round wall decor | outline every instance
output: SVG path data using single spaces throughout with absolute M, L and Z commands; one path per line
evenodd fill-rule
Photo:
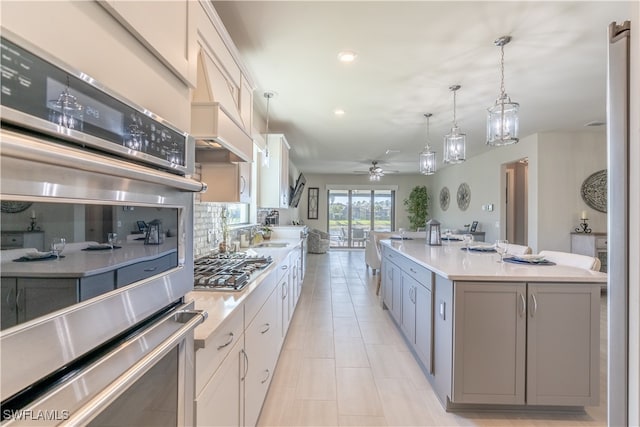
M 607 212 L 607 170 L 605 169 L 594 173 L 587 178 L 586 178 L 581 187 L 581 196 L 585 203 L 590 207 L 598 211 L 605 213 Z
M 463 183 L 458 187 L 457 196 L 457 200 L 458 206 L 460 210 L 464 211 L 468 208 L 470 201 L 470 189 L 467 183 Z
M 447 188 L 446 186 L 441 189 L 439 197 L 440 205 L 441 209 L 444 211 L 448 210 L 450 199 L 450 193 L 448 187 Z
M 18 213 L 24 211 L 29 208 L 32 204 L 32 202 L 8 201 L 1 201 L 1 213 Z

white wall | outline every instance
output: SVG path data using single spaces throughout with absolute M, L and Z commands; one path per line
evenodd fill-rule
M 429 185 L 427 177 L 418 174 L 414 175 L 385 175 L 379 182 L 375 183 L 370 182 L 367 175 L 309 175 L 305 174 L 307 181 L 304 193 L 300 201 L 298 212 L 300 220 L 310 227 L 326 231 L 327 229 L 327 185 L 350 185 L 383 186 L 395 185 L 399 187 L 395 197 L 396 229 L 401 228 L 409 228 L 409 223 L 407 214 L 404 205 L 404 201 L 409 195 L 411 191 L 415 186 L 422 185 Z M 318 220 L 311 220 L 307 218 L 308 191 L 310 187 L 319 187 L 318 216 Z M 432 198 L 429 206 L 433 206 L 435 202 Z M 429 207 L 429 216 L 433 208 Z
M 534 206 L 537 202 L 537 171 L 535 166 L 537 162 L 537 155 L 538 136 L 534 135 L 522 139 L 518 144 L 500 148 L 493 149 L 486 153 L 469 159 L 461 164 L 444 167 L 428 178 L 432 192 L 433 202 L 432 216 L 442 223 L 442 228 L 459 229 L 475 220 L 479 221 L 478 231 L 486 231 L 485 240 L 489 242 L 496 240 L 501 234 L 501 228 L 504 221 L 504 214 L 501 208 L 504 193 L 501 189 L 504 185 L 502 177 L 503 165 L 524 158 L 529 158 L 529 206 Z M 465 181 L 469 186 L 472 193 L 469 205 L 466 211 L 461 211 L 458 206 L 456 196 L 459 185 Z M 450 201 L 448 209 L 444 211 L 440 208 L 439 197 L 441 189 L 446 186 L 450 191 Z M 530 245 L 538 239 L 533 231 L 531 225 L 536 223 L 537 215 L 531 211 L 528 219 L 530 227 L 528 231 Z M 493 204 L 495 209 L 491 212 L 482 210 L 482 205 Z
M 580 132 L 582 133 L 547 133 L 539 134 L 538 156 L 539 160 L 538 169 L 538 250 L 551 250 L 570 251 L 569 232 L 574 230 L 578 224 L 581 211 L 586 210 L 591 230 L 595 232 L 607 232 L 607 214 L 599 212 L 587 206 L 580 194 L 581 185 L 588 176 L 597 171 L 607 168 L 606 137 L 605 133 Z
M 570 233 L 578 226 L 581 210 L 587 211 L 592 231 L 606 231 L 606 214 L 595 211 L 586 205 L 579 194 L 582 183 L 591 173 L 606 168 L 606 137 L 603 131 L 541 133 L 523 138 L 518 144 L 493 149 L 481 155 L 468 159 L 464 164 L 447 166 L 428 179 L 434 201 L 432 215 L 442 223 L 444 228 L 460 228 L 474 220 L 479 220 L 479 231 L 486 231 L 486 241 L 491 241 L 505 235 L 504 188 L 504 165 L 526 157 L 529 161 L 528 238 L 528 244 L 536 252 L 543 249 L 570 251 Z M 467 211 L 462 211 L 458 208 L 456 197 L 458 186 L 465 181 L 471 189 L 471 200 Z M 451 200 L 447 211 L 441 211 L 438 199 L 440 191 L 445 185 L 449 188 Z M 482 205 L 494 204 L 494 212 L 482 211 Z

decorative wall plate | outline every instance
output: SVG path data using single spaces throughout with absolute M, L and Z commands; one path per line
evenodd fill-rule
M 1 213 L 17 213 L 22 212 L 29 208 L 32 204 L 32 202 L 8 201 L 1 201 Z
M 594 173 L 587 178 L 582 184 L 581 189 L 581 196 L 585 203 L 590 207 L 598 211 L 605 213 L 607 212 L 607 170 L 605 169 Z
M 464 211 L 468 208 L 470 201 L 470 189 L 467 183 L 463 183 L 458 187 L 457 196 L 457 200 L 458 206 L 460 210 Z
M 446 186 L 441 189 L 439 197 L 440 205 L 441 209 L 444 211 L 448 210 L 450 199 L 450 193 L 448 187 L 447 188 Z

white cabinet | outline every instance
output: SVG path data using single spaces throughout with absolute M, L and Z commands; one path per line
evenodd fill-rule
M 249 367 L 245 378 L 244 413 L 244 425 L 252 426 L 256 424 L 274 372 L 279 352 L 280 332 L 277 328 L 278 321 L 277 302 L 278 292 L 274 289 L 269 297 L 253 320 L 246 329 L 245 336 L 245 349 Z
M 264 208 L 289 208 L 289 151 L 290 147 L 283 134 L 269 134 L 266 138 L 267 149 L 269 153 L 269 165 L 264 165 L 261 161 L 258 168 L 259 183 L 258 206 Z
M 229 353 L 217 370 L 210 378 L 200 393 L 196 395 L 195 406 L 195 426 L 239 426 L 243 425 L 242 417 L 244 400 L 242 397 L 244 392 L 242 379 L 244 378 L 246 367 L 246 354 L 244 350 L 244 335 L 240 335 Z
M 588 233 L 581 233 L 573 232 L 571 235 L 571 252 L 575 253 L 599 258 L 601 265 L 600 271 L 607 273 L 607 233 L 600 232 Z
M 201 181 L 206 183 L 208 187 L 207 191 L 199 196 L 201 202 L 251 203 L 251 163 L 247 162 L 239 162 L 237 163 L 201 163 Z
M 598 284 L 571 284 L 549 283 L 540 284 L 508 283 L 462 283 L 455 283 L 455 321 L 453 360 L 453 403 L 475 403 L 584 406 L 598 405 L 599 387 L 600 293 Z

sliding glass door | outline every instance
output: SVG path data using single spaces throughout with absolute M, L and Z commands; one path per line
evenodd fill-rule
M 337 190 L 329 189 L 327 198 L 328 204 L 328 229 L 331 236 L 331 243 L 332 247 L 359 248 L 364 248 L 366 240 L 370 231 L 391 231 L 394 227 L 394 190 L 356 189 Z

